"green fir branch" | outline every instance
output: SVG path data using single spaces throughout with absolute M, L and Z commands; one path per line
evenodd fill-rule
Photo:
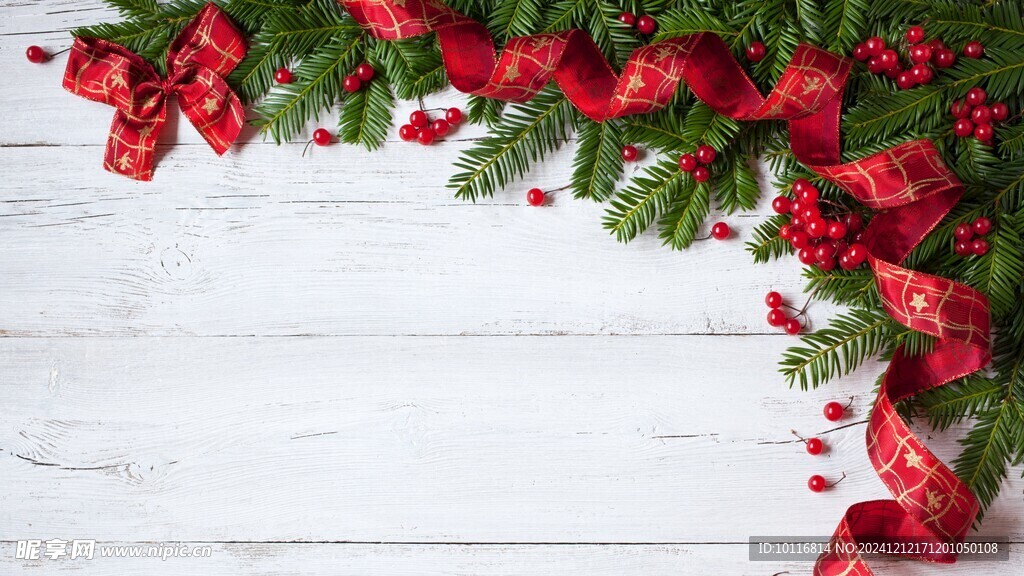
M 594 122 L 578 114 L 576 123 L 579 125 L 577 146 L 574 159 L 571 186 L 575 197 L 605 201 L 613 194 L 616 183 L 621 175 L 623 166 L 622 149 L 622 133 L 618 121 Z

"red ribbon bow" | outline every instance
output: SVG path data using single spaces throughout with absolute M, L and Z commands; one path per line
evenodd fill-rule
M 241 102 L 223 79 L 238 65 L 246 52 L 244 36 L 218 7 L 209 2 L 182 31 L 170 46 L 167 56 L 167 79 L 161 78 L 149 63 L 123 46 L 96 38 L 76 38 L 71 50 L 63 82 L 65 89 L 77 95 L 113 106 L 116 110 L 106 148 L 104 166 L 108 170 L 134 179 L 147 181 L 152 179 L 155 143 L 166 118 L 167 100 L 170 95 L 177 95 L 181 110 L 218 155 L 223 154 L 237 138 L 245 119 Z

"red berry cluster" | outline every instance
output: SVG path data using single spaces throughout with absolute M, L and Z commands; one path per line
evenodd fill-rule
M 682 171 L 690 173 L 696 182 L 706 182 L 710 177 L 710 171 L 706 166 L 710 165 L 717 156 L 716 150 L 712 147 L 708 145 L 701 145 L 696 149 L 694 153 L 685 153 L 680 156 L 679 161 L 679 166 Z
M 766 304 L 770 309 L 767 316 L 767 321 L 770 326 L 777 327 L 783 327 L 786 333 L 792 335 L 797 335 L 803 327 L 798 319 L 804 312 L 800 311 L 793 317 L 787 317 L 786 313 L 781 309 L 784 306 L 791 309 L 795 308 L 784 304 L 783 299 L 780 293 L 775 291 L 767 292 L 765 299 Z
M 960 256 L 965 257 L 972 255 L 982 256 L 989 250 L 989 245 L 988 241 L 981 237 L 987 235 L 991 231 L 992 225 L 990 220 L 983 216 L 976 219 L 971 224 L 963 223 L 957 226 L 954 230 L 954 235 L 956 239 L 955 248 L 955 253 Z M 975 235 L 980 236 L 975 239 Z
M 375 70 L 369 63 L 361 63 L 356 68 L 353 74 L 346 75 L 343 80 L 343 89 L 350 93 L 360 90 L 365 82 L 369 82 L 375 75 Z
M 437 136 L 446 136 L 455 126 L 461 123 L 463 116 L 461 110 L 454 108 L 439 109 L 445 111 L 445 117 L 431 120 L 425 110 L 415 110 L 410 115 L 410 122 L 400 127 L 399 132 L 400 138 L 405 141 L 411 141 L 415 140 L 424 145 L 431 145 Z
M 986 106 L 987 95 L 984 89 L 977 87 L 970 89 L 962 100 L 955 101 L 951 107 L 951 114 L 958 120 L 954 123 L 953 130 L 958 137 L 965 138 L 973 135 L 977 139 L 986 144 L 991 144 L 994 134 L 992 122 L 1000 122 L 1006 119 L 1009 114 L 1008 106 L 1000 101 Z
M 653 34 L 657 28 L 657 21 L 651 16 L 642 14 L 639 18 L 631 13 L 623 12 L 618 16 L 618 20 L 627 27 L 635 27 L 641 34 L 648 35 Z
M 900 89 L 909 89 L 919 85 L 930 83 L 934 78 L 934 69 L 950 68 L 956 61 L 956 54 L 940 40 L 936 39 L 924 43 L 925 31 L 921 26 L 910 26 L 904 35 L 909 46 L 908 55 L 911 65 L 908 70 L 901 67 L 899 54 L 895 50 L 888 48 L 881 37 L 874 36 L 857 45 L 853 50 L 852 55 L 858 61 L 866 61 L 869 72 L 876 74 L 884 74 L 889 78 L 894 79 Z M 983 47 L 979 42 L 971 41 L 964 48 L 964 55 L 971 58 L 979 58 L 983 53 Z
M 864 263 L 867 257 L 866 247 L 861 243 L 864 225 L 860 214 L 851 212 L 840 218 L 824 218 L 819 204 L 820 192 L 808 180 L 800 178 L 793 182 L 792 189 L 796 199 L 780 195 L 773 200 L 772 207 L 777 214 L 790 214 L 790 221 L 779 228 L 779 237 L 788 241 L 797 252 L 799 260 L 806 265 L 813 265 L 824 271 L 833 270 L 837 264 L 844 270 L 852 270 Z

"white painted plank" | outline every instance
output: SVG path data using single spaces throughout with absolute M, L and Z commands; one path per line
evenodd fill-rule
M 808 574 L 811 569 L 811 562 L 748 562 L 747 546 L 740 544 L 716 545 L 574 545 L 570 546 L 520 545 L 408 545 L 253 543 L 215 543 L 208 558 L 170 558 L 163 560 L 148 558 L 113 559 L 109 558 L 14 561 L 13 543 L 0 545 L 0 570 L 13 576 L 37 574 L 46 569 L 103 576 L 144 573 L 151 576 L 197 573 L 212 576 L 289 576 L 330 574 L 337 576 L 459 576 L 470 575 L 547 576 L 554 574 L 589 576 L 670 576 L 704 574 Z M 940 567 L 931 564 L 894 559 L 880 559 L 871 564 L 878 574 L 905 576 L 963 576 L 983 573 L 995 576 L 1011 576 L 1024 571 L 1020 544 L 1010 545 L 1010 560 L 1001 562 L 966 562 Z M 189 549 L 208 544 L 188 542 Z
M 4 425 L 0 429 L 2 541 L 72 532 L 112 540 L 274 540 L 396 542 L 738 542 L 754 534 L 829 535 L 848 504 L 886 494 L 864 455 L 864 418 L 878 364 L 813 394 L 788 390 L 774 373 L 781 337 L 471 337 L 0 339 Z M 1022 538 L 1021 481 L 1015 473 L 983 524 L 984 533 Z M 820 413 L 824 402 L 857 394 L 852 416 L 825 436 L 832 448 L 828 457 L 811 458 L 790 436 L 790 428 L 814 435 L 834 428 Z M 835 478 L 845 471 L 850 477 L 825 494 L 810 494 L 804 483 L 813 472 Z M 960 429 L 929 439 L 944 459 L 956 454 Z

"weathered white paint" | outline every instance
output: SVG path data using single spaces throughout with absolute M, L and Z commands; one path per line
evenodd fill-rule
M 880 364 L 872 363 L 844 381 L 810 393 L 788 390 L 775 370 L 779 353 L 794 341 L 765 327 L 763 294 L 774 287 L 797 301 L 802 283 L 794 261 L 754 267 L 741 244 L 769 207 L 727 219 L 740 234 L 726 243 L 707 241 L 684 253 L 669 252 L 651 235 L 621 247 L 600 228 L 601 206 L 560 195 L 543 210 L 524 205 L 524 188 L 561 186 L 570 170 L 570 149 L 558 154 L 520 185 L 474 205 L 455 200 L 444 187 L 452 159 L 481 129 L 463 126 L 455 140 L 426 149 L 392 141 L 375 154 L 337 144 L 301 158 L 302 141 L 277 148 L 248 131 L 245 143 L 218 159 L 185 122 L 172 121 L 162 142 L 155 182 L 138 184 L 103 172 L 100 165 L 111 109 L 65 94 L 59 87 L 63 58 L 39 67 L 24 62 L 24 47 L 33 42 L 56 50 L 69 44 L 65 29 L 113 17 L 100 1 L 0 2 L 0 68 L 19 81 L 0 85 L 0 336 L 0 574 L 52 572 L 202 574 L 763 574 L 810 571 L 807 563 L 747 563 L 745 541 L 755 534 L 828 535 L 848 503 L 886 495 L 863 454 L 864 419 Z M 94 538 L 107 542 L 182 541 L 216 546 L 212 559 L 133 559 L 26 563 L 13 558 L 13 539 Z M 1013 473 L 981 531 L 1024 541 L 1021 478 Z M 851 416 L 837 427 L 820 416 L 824 401 L 856 396 Z M 810 458 L 788 432 L 821 434 L 832 447 L 826 456 Z M 929 444 L 946 460 L 956 455 L 963 428 L 930 435 Z M 803 487 L 808 474 L 838 475 L 850 475 L 838 488 L 817 496 Z M 933 566 L 885 561 L 880 573 L 932 574 Z M 1019 545 L 1010 563 L 983 565 L 990 574 L 1020 573 Z M 811 320 L 823 323 L 835 310 L 818 303 Z M 976 573 L 976 564 L 942 569 L 949 574 Z M 437 103 L 463 102 L 448 92 Z

